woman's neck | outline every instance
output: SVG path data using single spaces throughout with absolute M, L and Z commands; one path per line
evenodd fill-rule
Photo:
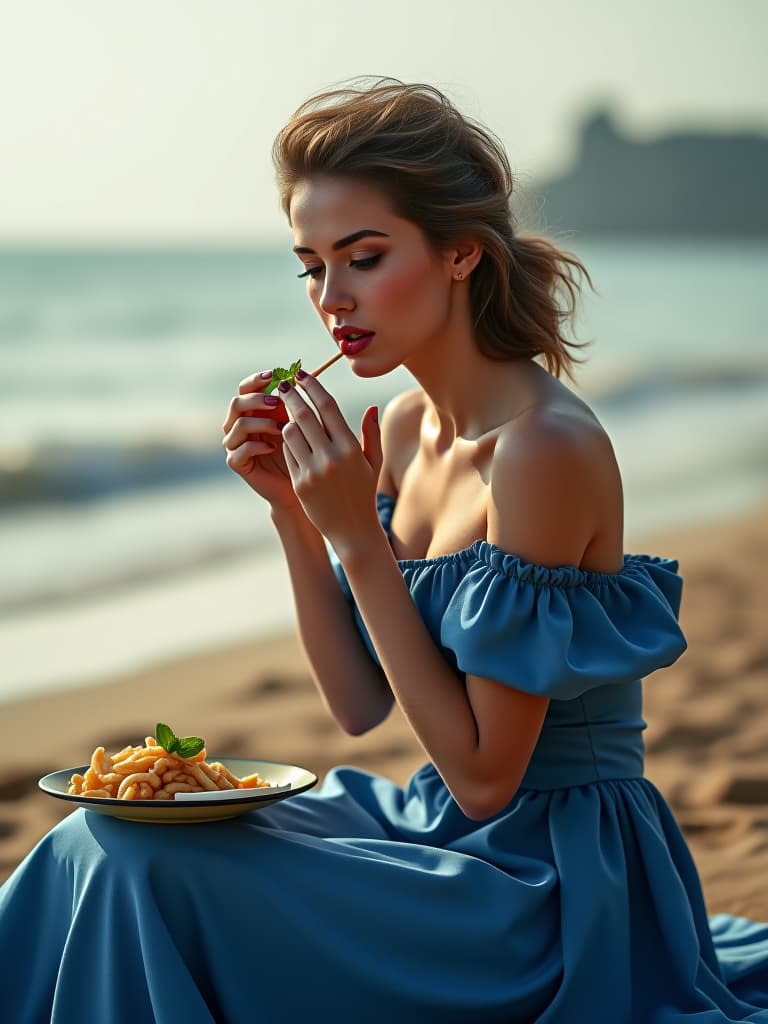
M 556 383 L 546 370 L 527 356 L 501 361 L 488 358 L 479 351 L 471 334 L 457 334 L 441 336 L 438 346 L 426 347 L 405 361 L 405 365 L 431 401 L 436 419 L 436 444 L 441 448 L 449 448 L 458 439 L 474 442 L 516 416 L 540 399 L 544 390 Z

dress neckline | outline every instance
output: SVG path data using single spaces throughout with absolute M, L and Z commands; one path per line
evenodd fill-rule
M 468 546 L 457 551 L 430 557 L 396 559 L 399 565 L 409 567 L 437 563 L 442 563 L 466 559 L 471 556 L 477 546 L 485 541 L 478 539 Z M 389 505 L 389 517 L 383 525 L 391 544 L 391 516 L 397 502 L 397 498 L 384 492 L 377 492 L 376 496 L 377 506 Z
M 677 570 L 676 560 L 644 554 L 623 554 L 623 566 L 613 572 L 605 572 L 587 569 L 572 565 L 549 567 L 527 561 L 520 556 L 504 550 L 485 539 L 477 539 L 468 546 L 455 552 L 430 557 L 395 559 L 402 569 L 413 569 L 475 561 L 487 564 L 503 574 L 519 579 L 528 579 L 532 582 L 546 583 L 550 584 L 556 580 L 562 584 L 587 583 L 595 584 L 619 581 L 636 566 L 646 568 L 650 565 L 656 565 Z M 383 525 L 391 546 L 391 516 L 398 499 L 384 492 L 376 492 L 377 507 L 389 506 L 389 516 Z

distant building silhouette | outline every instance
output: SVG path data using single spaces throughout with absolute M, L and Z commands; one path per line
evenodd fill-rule
M 621 234 L 646 235 L 759 237 L 768 235 L 768 136 L 744 133 L 727 135 L 696 132 L 680 132 L 649 141 L 636 141 L 622 135 L 609 112 L 598 109 L 582 124 L 580 151 L 573 167 L 559 178 L 537 182 L 533 187 L 535 214 L 526 218 L 526 226 L 554 232 L 574 230 L 587 235 Z

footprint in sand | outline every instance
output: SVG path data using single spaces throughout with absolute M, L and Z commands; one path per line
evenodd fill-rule
M 724 787 L 722 798 L 724 802 L 746 805 L 768 805 L 768 772 L 763 774 L 751 776 L 734 774 Z
M 38 792 L 38 779 L 47 773 L 44 769 L 37 773 L 27 773 L 4 777 L 0 785 L 0 802 L 14 802 L 19 801 L 34 793 Z
M 243 698 L 247 698 L 284 695 L 288 692 L 299 689 L 303 690 L 309 688 L 308 680 L 301 676 L 273 676 L 269 675 L 255 680 L 239 691 L 235 698 L 235 702 L 239 703 Z
M 694 807 L 714 807 L 726 804 L 748 806 L 768 806 L 768 769 L 752 773 L 737 771 L 730 771 L 714 774 L 688 789 L 684 803 Z
M 10 820 L 0 820 L 0 840 L 9 838 L 15 835 L 18 831 L 20 826 L 18 822 Z

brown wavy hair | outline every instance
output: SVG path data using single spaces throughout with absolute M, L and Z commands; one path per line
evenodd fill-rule
M 288 217 L 291 199 L 297 184 L 314 175 L 348 176 L 374 183 L 387 196 L 396 215 L 416 224 L 438 251 L 461 239 L 478 241 L 484 253 L 470 276 L 470 302 L 478 347 L 485 356 L 497 360 L 542 356 L 549 372 L 558 378 L 564 371 L 572 380 L 574 364 L 584 361 L 573 352 L 587 344 L 564 337 L 563 327 L 575 314 L 582 274 L 592 287 L 591 277 L 578 259 L 542 236 L 518 234 L 512 207 L 513 177 L 504 146 L 488 129 L 462 114 L 439 89 L 425 84 L 408 84 L 392 78 L 356 80 L 306 99 L 275 138 L 272 153 L 282 208 Z

